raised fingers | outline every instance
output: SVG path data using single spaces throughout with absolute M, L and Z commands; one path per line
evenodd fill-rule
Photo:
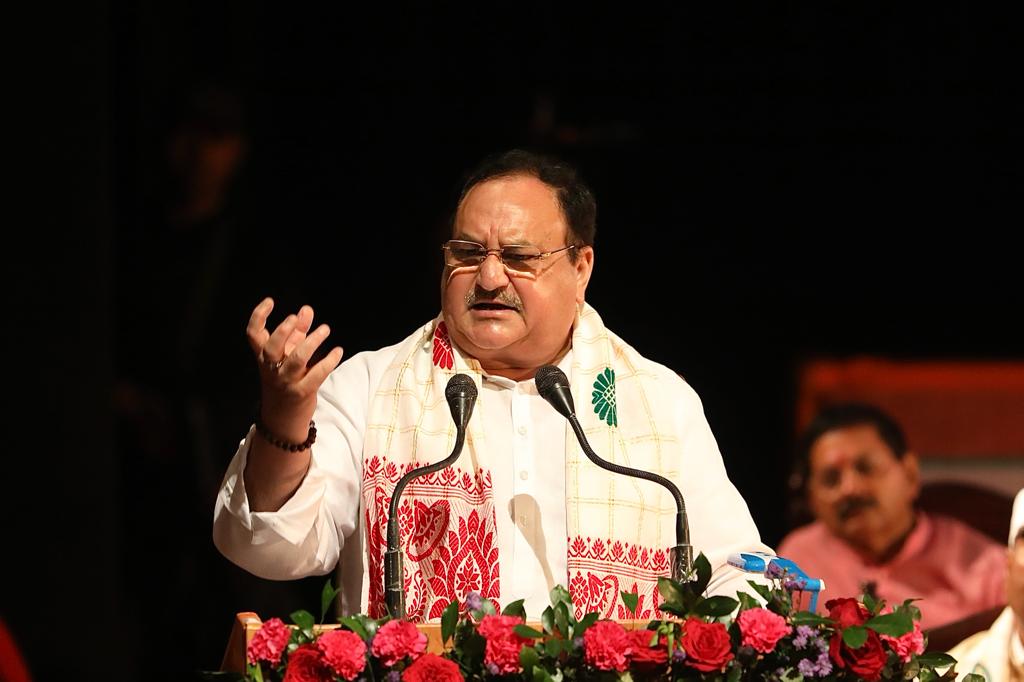
M 295 327 L 286 341 L 284 347 L 284 355 L 289 356 L 293 351 L 305 338 L 311 328 L 314 315 L 313 309 L 309 305 L 304 305 L 299 310 Z
M 276 328 L 262 348 L 262 355 L 261 360 L 267 363 L 275 363 L 283 360 L 285 356 L 285 343 L 294 330 L 297 323 L 297 316 L 293 314 L 285 318 Z
M 343 349 L 340 347 L 335 347 L 321 360 L 310 368 L 307 372 L 306 376 L 298 383 L 298 390 L 301 392 L 310 392 L 318 390 L 320 386 L 331 372 L 337 367 L 341 360 L 343 355 Z
M 258 356 L 270 337 L 270 333 L 266 329 L 266 322 L 274 305 L 272 298 L 268 297 L 262 300 L 254 309 L 247 324 L 246 331 L 247 339 L 254 353 Z

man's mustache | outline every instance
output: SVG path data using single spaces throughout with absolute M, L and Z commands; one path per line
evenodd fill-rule
M 836 511 L 841 521 L 845 521 L 859 511 L 872 507 L 877 506 L 877 501 L 872 497 L 850 497 L 842 500 L 836 504 Z
M 475 305 L 482 303 L 496 303 L 504 305 L 514 309 L 520 313 L 523 308 L 523 304 L 520 298 L 512 291 L 505 289 L 496 293 L 474 290 L 468 293 L 465 298 L 467 307 L 471 308 Z

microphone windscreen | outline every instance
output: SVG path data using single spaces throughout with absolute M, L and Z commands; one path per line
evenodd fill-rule
M 477 389 L 475 384 L 469 376 L 460 373 L 455 375 L 450 378 L 446 386 L 445 393 L 446 400 L 450 403 L 455 399 L 462 397 L 474 402 L 477 397 Z
M 535 384 L 539 394 L 547 399 L 557 386 L 568 387 L 569 383 L 565 373 L 557 367 L 552 365 L 545 365 L 539 368 L 535 376 Z

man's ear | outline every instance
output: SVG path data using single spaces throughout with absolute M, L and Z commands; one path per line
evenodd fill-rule
M 920 493 L 920 466 L 919 459 L 915 452 L 911 451 L 907 451 L 899 462 L 903 469 L 909 485 L 912 487 L 913 495 L 912 499 L 916 500 Z
M 576 298 L 577 305 L 582 305 L 585 299 L 585 292 L 590 280 L 592 274 L 594 263 L 594 249 L 590 246 L 585 246 L 577 248 L 578 257 L 574 265 L 576 272 L 577 285 Z

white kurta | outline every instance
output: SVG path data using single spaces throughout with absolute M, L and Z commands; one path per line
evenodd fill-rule
M 242 442 L 225 475 L 214 513 L 214 541 L 222 553 L 236 564 L 261 577 L 284 580 L 327 573 L 339 565 L 342 587 L 342 609 L 347 612 L 366 610 L 366 565 L 359 527 L 364 433 L 370 401 L 398 345 L 353 356 L 332 373 L 320 391 L 315 417 L 318 433 L 309 471 L 299 489 L 277 512 L 250 512 L 242 476 L 253 431 Z M 502 558 L 501 603 L 523 598 L 528 615 L 536 619 L 547 604 L 549 591 L 554 584 L 567 585 L 567 547 L 564 443 L 568 423 L 537 394 L 533 381 L 516 382 L 500 377 L 486 377 L 482 387 L 488 399 L 480 400 L 472 418 L 486 430 L 497 522 L 498 548 Z M 694 549 L 707 555 L 715 571 L 709 591 L 733 596 L 738 589 L 752 592 L 746 582 L 751 576 L 725 565 L 729 553 L 744 550 L 766 551 L 744 501 L 727 477 L 720 454 L 695 392 L 669 369 L 651 361 L 648 370 L 664 375 L 663 384 L 674 390 L 658 399 L 670 401 L 684 437 L 677 483 L 686 500 Z M 566 372 L 573 361 L 571 352 L 559 365 Z M 437 452 L 433 462 L 445 458 L 449 452 Z M 634 485 L 654 487 L 658 484 L 640 481 Z

